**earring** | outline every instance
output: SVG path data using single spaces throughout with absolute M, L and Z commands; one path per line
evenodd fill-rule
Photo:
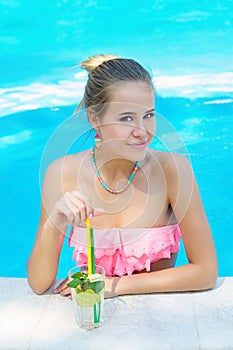
M 97 132 L 94 138 L 95 144 L 95 146 L 96 150 L 100 150 L 101 148 L 101 141 L 102 141 L 100 136 L 98 132 Z

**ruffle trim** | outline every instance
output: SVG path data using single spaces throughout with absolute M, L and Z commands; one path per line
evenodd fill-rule
M 137 233 L 138 239 L 132 240 L 132 235 L 130 231 L 134 229 L 127 230 L 119 229 L 107 230 L 108 234 L 103 234 L 104 230 L 102 230 L 102 237 L 95 244 L 95 263 L 104 267 L 107 276 L 111 276 L 115 275 L 122 276 L 126 274 L 130 275 L 135 271 L 140 271 L 146 268 L 146 271 L 150 271 L 150 264 L 164 258 L 170 258 L 172 253 L 178 252 L 180 247 L 180 241 L 181 233 L 178 225 L 172 225 L 170 226 L 146 229 L 146 233 L 139 235 L 139 230 L 142 234 L 142 229 L 137 229 L 133 230 Z M 76 261 L 77 265 L 83 264 L 87 264 L 87 249 L 86 244 L 77 243 L 77 231 L 72 231 L 71 236 L 69 241 L 69 245 L 74 247 L 73 258 Z M 131 238 L 131 241 L 124 243 L 126 235 Z M 80 227 L 76 229 L 80 232 Z

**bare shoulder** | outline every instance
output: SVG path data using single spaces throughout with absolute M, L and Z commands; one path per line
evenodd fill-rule
M 184 218 L 188 208 L 190 207 L 191 200 L 198 197 L 198 189 L 191 165 L 188 159 L 182 155 L 174 153 L 162 152 L 157 153 L 157 157 L 158 158 L 164 173 L 166 181 L 167 192 L 167 196 L 171 204 L 176 217 L 178 222 L 179 222 Z
M 190 176 L 191 173 L 192 175 L 192 167 L 190 162 L 187 157 L 184 156 L 180 154 L 171 152 L 165 152 L 154 150 L 153 149 L 152 153 L 154 157 L 156 157 L 157 160 L 162 168 L 165 175 L 168 181 L 169 180 L 174 179 L 181 176 L 182 178 L 186 176 Z
M 177 203 L 183 203 L 187 207 L 193 192 L 194 187 L 197 188 L 197 186 L 195 178 L 190 161 L 184 156 L 180 154 L 169 152 L 165 152 L 155 151 L 154 155 L 159 163 L 164 175 L 165 181 L 166 181 L 167 195 L 170 202 Z
M 78 171 L 77 170 L 85 158 L 86 154 L 87 156 L 88 151 L 84 151 L 79 153 L 67 155 L 56 160 L 50 164 L 47 170 L 47 176 L 52 176 L 61 174 L 63 177 L 71 175 L 74 171 Z
M 77 185 L 77 175 L 80 167 L 85 157 L 88 153 L 88 151 L 80 152 L 80 153 L 68 155 L 60 158 L 51 163 L 48 168 L 44 179 L 43 188 L 43 198 L 53 198 L 53 201 L 58 200 L 65 192 L 73 190 L 78 190 Z

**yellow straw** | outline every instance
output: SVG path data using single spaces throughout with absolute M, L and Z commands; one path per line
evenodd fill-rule
M 91 236 L 90 223 L 90 219 L 88 218 L 86 218 L 86 226 L 87 242 L 88 259 L 88 274 L 92 274 L 92 265 L 91 248 Z

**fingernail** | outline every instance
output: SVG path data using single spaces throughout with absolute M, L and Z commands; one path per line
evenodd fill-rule
M 53 294 L 56 294 L 57 293 L 57 289 L 56 287 L 53 291 Z

